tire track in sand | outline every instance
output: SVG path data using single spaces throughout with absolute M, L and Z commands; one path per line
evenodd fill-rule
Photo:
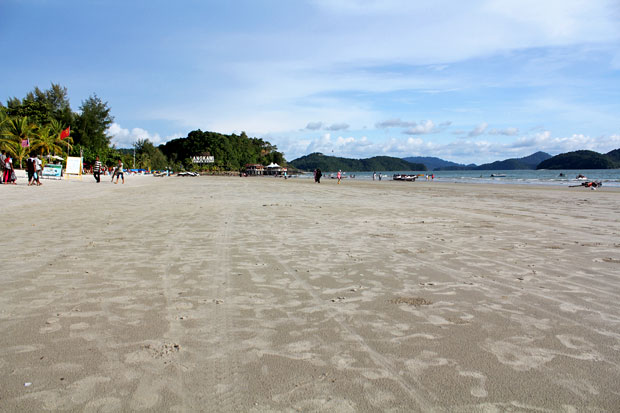
M 231 234 L 234 230 L 238 212 L 236 206 L 224 209 L 216 221 L 217 227 L 215 231 L 213 256 L 206 273 L 200 276 L 199 280 L 201 284 L 212 284 L 212 298 L 210 303 L 208 337 L 206 344 L 212 347 L 208 349 L 209 359 L 204 367 L 207 371 L 207 380 L 206 387 L 209 392 L 210 403 L 207 410 L 226 412 L 233 411 L 244 411 L 248 405 L 247 395 L 243 390 L 243 376 L 240 371 L 237 349 L 237 342 L 233 334 L 234 322 L 232 318 L 230 300 L 231 262 L 230 251 L 233 244 Z

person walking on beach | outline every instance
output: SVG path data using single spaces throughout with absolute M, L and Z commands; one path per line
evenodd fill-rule
M 7 156 L 5 150 L 2 150 L 0 153 L 0 184 L 3 184 L 4 182 L 5 161 Z
M 322 173 L 320 169 L 318 167 L 316 170 L 315 181 L 320 184 L 320 180 L 322 176 Z
M 7 184 L 16 184 L 16 177 L 15 173 L 13 169 L 13 162 L 11 157 L 7 154 L 4 165 L 4 183 Z
M 40 186 L 43 184 L 40 182 L 42 171 L 42 160 L 40 159 L 40 155 L 37 155 L 35 159 L 36 165 L 36 173 L 35 173 L 37 185 Z
M 26 164 L 27 173 L 28 181 L 28 186 L 32 186 L 36 181 L 36 163 L 34 153 L 30 153 L 30 157 L 27 159 Z
M 119 158 L 118 163 L 115 173 L 116 177 L 116 180 L 115 184 L 118 184 L 119 177 L 122 178 L 122 184 L 124 184 L 124 179 L 123 164 L 121 160 Z
M 337 174 L 337 184 L 340 184 L 341 178 L 341 170 L 339 170 Z
M 97 155 L 96 160 L 93 166 L 93 174 L 96 181 L 98 183 L 100 182 L 100 178 L 101 170 L 102 165 L 99 159 L 99 155 L 98 157 Z

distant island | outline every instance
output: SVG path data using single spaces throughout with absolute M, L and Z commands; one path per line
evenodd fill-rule
M 564 169 L 615 169 L 620 168 L 620 149 L 616 149 L 606 154 L 601 154 L 597 152 L 586 150 L 582 150 L 560 154 L 543 161 L 537 165 L 536 169 L 549 169 L 553 170 Z
M 420 157 L 422 156 L 400 158 L 380 156 L 364 159 L 352 159 L 325 155 L 321 153 L 314 153 L 301 157 L 289 162 L 289 165 L 301 170 L 311 171 L 318 168 L 327 172 L 331 172 L 340 170 L 347 171 L 440 171 L 476 170 L 484 171 L 499 170 L 574 169 L 620 169 L 620 147 L 604 155 L 593 151 L 583 150 L 565 153 L 553 156 L 545 152 L 539 151 L 523 158 L 512 158 L 479 165 L 473 164 L 466 165 L 444 160 L 436 157 Z
M 318 168 L 325 172 L 334 172 L 339 170 L 348 171 L 364 172 L 377 171 L 427 171 L 425 164 L 416 163 L 412 163 L 396 157 L 380 156 L 364 159 L 354 159 L 331 156 L 327 156 L 319 152 L 300 157 L 288 163 L 288 164 L 300 170 L 311 171 Z
M 466 165 L 444 160 L 436 157 L 429 157 L 418 156 L 414 157 L 406 157 L 401 159 L 411 163 L 417 163 L 424 164 L 428 170 L 439 170 L 439 168 L 453 168 L 451 167 L 460 168 L 475 168 L 477 165 L 473 164 Z
M 479 165 L 472 164 L 470 165 L 451 165 L 441 166 L 433 170 L 438 171 L 469 170 L 533 170 L 537 168 L 538 164 L 552 157 L 550 154 L 540 151 L 526 157 L 520 158 L 512 158 L 501 161 L 497 161 L 490 163 Z

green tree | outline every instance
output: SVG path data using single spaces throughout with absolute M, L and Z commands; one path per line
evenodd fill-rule
M 20 168 L 22 168 L 22 161 L 29 152 L 30 148 L 22 146 L 22 140 L 32 140 L 35 136 L 36 126 L 26 117 L 20 117 L 18 118 L 9 118 L 2 133 L 3 138 L 0 143 L 3 147 L 1 148 L 6 150 L 19 161 Z
M 4 131 L 9 119 L 9 118 L 6 112 L 6 108 L 0 104 L 0 137 L 4 136 L 3 135 L 2 132 Z
M 49 124 L 52 120 L 56 120 L 64 124 L 71 125 L 73 118 L 73 114 L 71 110 L 67 96 L 67 89 L 57 84 L 52 83 L 51 88 L 45 91 L 35 86 L 33 91 L 29 92 L 23 100 L 14 97 L 7 100 L 7 114 L 12 117 L 28 117 L 34 123 L 39 126 L 44 126 Z
M 64 153 L 66 149 L 70 149 L 72 140 L 71 137 L 66 138 L 63 140 L 60 139 L 60 134 L 55 133 L 51 126 L 45 126 L 37 129 L 32 149 L 43 155 L 56 154 L 60 155 Z
M 76 143 L 95 152 L 102 151 L 109 147 L 111 137 L 106 134 L 107 129 L 113 123 L 113 118 L 110 114 L 110 109 L 107 102 L 103 102 L 96 94 L 82 102 L 80 109 L 80 114 L 77 115 L 75 121 L 75 128 L 71 130 Z
M 136 167 L 146 169 L 165 169 L 169 163 L 165 156 L 160 149 L 156 148 L 150 140 L 146 139 L 138 139 L 134 144 L 134 148 L 136 155 Z

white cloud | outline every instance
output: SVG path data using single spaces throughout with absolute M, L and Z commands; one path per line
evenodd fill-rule
M 500 129 L 495 129 L 497 128 L 490 129 L 488 133 L 491 135 L 497 135 L 514 136 L 518 134 L 519 133 L 519 129 L 515 127 L 508 127 L 510 128 Z
M 437 132 L 437 126 L 430 120 L 426 120 L 407 129 L 402 133 L 410 135 L 416 135 L 433 133 Z
M 345 130 L 349 128 L 349 125 L 345 123 L 335 123 L 326 128 L 326 130 L 332 131 L 336 131 Z
M 543 151 L 555 155 L 561 153 L 583 149 L 587 149 L 602 153 L 606 153 L 614 149 L 620 148 L 620 133 L 596 138 L 580 134 L 575 134 L 565 137 L 554 137 L 550 131 L 541 131 L 519 138 L 513 142 L 494 142 L 486 140 L 468 139 L 459 139 L 445 143 L 435 142 L 431 140 L 417 137 L 399 138 L 392 138 L 379 142 L 374 142 L 365 137 L 359 139 L 354 137 L 339 137 L 334 139 L 329 133 L 315 139 L 298 140 L 292 139 L 278 142 L 278 147 L 291 156 L 287 156 L 287 160 L 292 160 L 300 156 L 314 152 L 320 152 L 326 155 L 354 158 L 365 158 L 380 155 L 399 157 L 416 156 L 435 156 L 443 159 L 467 164 L 472 163 L 480 164 L 494 161 L 527 156 L 537 151 Z
M 156 146 L 165 142 L 182 136 L 179 134 L 162 138 L 158 133 L 152 134 L 145 130 L 140 128 L 127 129 L 123 128 L 118 123 L 114 123 L 107 129 L 106 134 L 112 137 L 111 142 L 113 144 L 118 148 L 131 148 L 138 139 L 146 140 L 147 139 L 152 142 Z
M 318 130 L 322 128 L 323 127 L 323 123 L 321 122 L 309 122 L 306 127 L 307 130 Z
M 526 148 L 545 151 L 550 153 L 555 154 L 579 150 L 590 150 L 602 153 L 606 153 L 612 150 L 620 148 L 620 135 L 616 134 L 607 136 L 593 137 L 582 134 L 575 134 L 564 137 L 553 137 L 550 131 L 544 131 L 525 137 L 520 138 L 506 147 L 511 148 L 515 148 L 522 149 Z
M 401 126 L 407 124 L 409 127 L 402 133 L 409 135 L 419 135 L 439 133 L 443 131 L 453 123 L 448 121 L 437 124 L 430 120 L 424 120 L 419 123 L 413 122 L 409 123 L 403 122 Z
M 469 138 L 470 137 L 473 137 L 478 136 L 484 133 L 488 127 L 488 123 L 484 122 L 479 125 L 473 130 L 468 133 Z
M 402 128 L 412 127 L 416 126 L 416 122 L 413 122 L 403 121 L 399 118 L 395 118 L 393 119 L 389 119 L 385 121 L 379 122 L 375 124 L 375 127 L 379 129 L 387 129 L 393 127 L 404 127 Z
M 335 123 L 329 126 L 323 122 L 311 122 L 309 123 L 308 123 L 305 129 L 308 130 L 318 130 L 322 129 L 328 131 L 337 131 L 344 130 L 348 129 L 350 125 L 346 123 Z

